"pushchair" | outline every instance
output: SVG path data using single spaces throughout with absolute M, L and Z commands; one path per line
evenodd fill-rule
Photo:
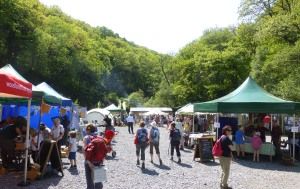
M 113 158 L 116 157 L 116 151 L 113 150 L 112 145 L 112 143 L 111 145 L 113 139 L 117 134 L 118 132 L 111 130 L 106 130 L 104 133 L 104 139 L 108 152 L 106 153 L 112 153 L 112 156 Z

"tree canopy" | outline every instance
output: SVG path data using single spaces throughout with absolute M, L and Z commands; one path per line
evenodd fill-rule
M 233 27 L 207 29 L 200 37 L 184 47 L 174 56 L 161 54 L 128 41 L 106 27 L 93 27 L 81 21 L 76 20 L 66 15 L 57 7 L 46 7 L 37 0 L 0 0 L 0 66 L 10 63 L 26 78 L 35 84 L 45 81 L 66 96 L 78 101 L 82 105 L 90 107 L 96 106 L 99 101 L 104 106 L 110 103 L 118 103 L 120 99 L 126 99 L 131 106 L 145 105 L 150 106 L 167 106 L 176 107 L 192 102 L 198 102 L 210 100 L 224 95 L 232 91 L 251 75 L 266 89 L 272 93 L 285 99 L 300 101 L 300 57 L 300 0 L 241 0 L 240 11 L 241 24 Z

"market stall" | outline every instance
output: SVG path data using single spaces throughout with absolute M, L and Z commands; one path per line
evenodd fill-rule
M 54 104 L 51 108 L 51 111 L 48 112 L 43 115 L 41 121 L 51 128 L 52 126 L 52 122 L 51 118 L 54 117 L 58 116 L 68 120 L 69 124 L 71 122 L 73 105 L 73 101 L 69 98 L 65 97 L 64 96 L 60 94 L 44 81 L 36 86 L 38 89 L 49 95 L 53 96 L 58 99 L 62 103 L 58 104 Z
M 30 110 L 32 94 L 32 84 L 28 82 L 20 80 L 19 79 L 0 70 L 0 102 L 2 103 L 6 101 L 8 99 L 11 101 L 15 101 L 15 102 L 21 99 L 27 99 L 28 103 L 27 106 L 28 110 L 27 119 L 26 133 L 25 146 L 25 158 L 24 175 L 24 179 L 22 183 L 19 184 L 22 185 L 28 185 L 27 178 L 27 172 L 28 160 L 27 162 L 28 157 L 29 139 L 30 118 Z
M 60 105 L 62 104 L 62 100 L 51 94 L 44 91 L 33 85 L 32 86 L 32 105 L 30 110 L 31 116 L 32 118 L 30 123 L 31 127 L 36 128 L 38 127 L 40 120 L 40 106 L 43 104 L 56 105 Z M 27 115 L 26 100 L 18 100 L 18 101 L 17 105 L 14 100 L 7 100 L 3 102 L 2 111 L 2 115 L 3 115 L 2 119 L 5 119 L 10 116 L 16 116 L 20 115 L 23 116 Z M 14 77 L 21 81 L 29 83 L 29 81 L 27 80 L 21 75 L 9 64 L 7 64 L 7 65 L 1 68 L 0 67 L 0 72 Z M 52 122 L 51 121 L 51 125 L 47 125 L 52 127 Z M 51 120 L 50 117 L 49 120 Z
M 294 114 L 300 112 L 300 103 L 281 99 L 269 93 L 263 89 L 249 76 L 237 89 L 227 95 L 217 99 L 211 101 L 199 103 L 194 104 L 194 111 L 197 112 L 227 113 L 266 113 L 270 114 L 274 113 L 287 114 Z M 222 128 L 218 128 L 217 131 L 219 133 Z M 221 125 L 216 124 L 216 128 Z
M 113 125 L 116 126 L 123 126 L 123 124 L 124 124 L 122 120 L 124 120 L 124 116 L 125 110 L 121 109 L 123 108 L 118 107 L 114 104 L 112 104 L 108 106 L 104 108 L 104 109 L 109 111 L 113 116 Z

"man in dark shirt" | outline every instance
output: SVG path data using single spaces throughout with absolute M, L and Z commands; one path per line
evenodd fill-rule
M 231 160 L 232 156 L 232 152 L 233 146 L 231 139 L 229 138 L 230 134 L 231 136 L 232 130 L 230 126 L 225 126 L 224 128 L 223 126 L 222 133 L 221 144 L 222 150 L 223 152 L 221 157 L 220 155 L 220 163 L 222 170 L 221 180 L 221 184 L 220 185 L 222 189 L 229 189 L 232 188 L 227 185 L 229 175 Z
M 3 166 L 6 168 L 10 162 L 13 158 L 15 146 L 15 142 L 14 140 L 18 137 L 16 136 L 21 136 L 26 130 L 26 119 L 22 117 L 17 117 L 15 123 L 15 124 L 4 127 L 0 132 L 0 141 L 1 155 Z
M 102 120 L 105 121 L 106 125 L 107 126 L 111 126 L 111 122 L 112 122 L 111 118 L 108 117 L 108 115 L 105 115 L 104 119 Z
M 281 139 L 282 131 L 280 127 L 277 123 L 275 123 L 272 129 L 271 133 L 272 141 L 275 147 L 276 154 L 276 158 L 280 158 L 279 157 L 281 153 L 280 147 Z
M 259 124 L 257 128 L 257 131 L 260 132 L 260 136 L 262 141 L 265 142 L 266 140 L 266 132 L 269 131 L 268 129 L 261 124 Z

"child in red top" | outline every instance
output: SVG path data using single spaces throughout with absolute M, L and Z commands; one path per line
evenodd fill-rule
M 260 137 L 260 133 L 259 132 L 255 132 L 252 138 L 251 139 L 251 143 L 253 150 L 253 161 L 255 161 L 259 162 L 259 151 L 261 147 L 262 143 L 262 141 Z

